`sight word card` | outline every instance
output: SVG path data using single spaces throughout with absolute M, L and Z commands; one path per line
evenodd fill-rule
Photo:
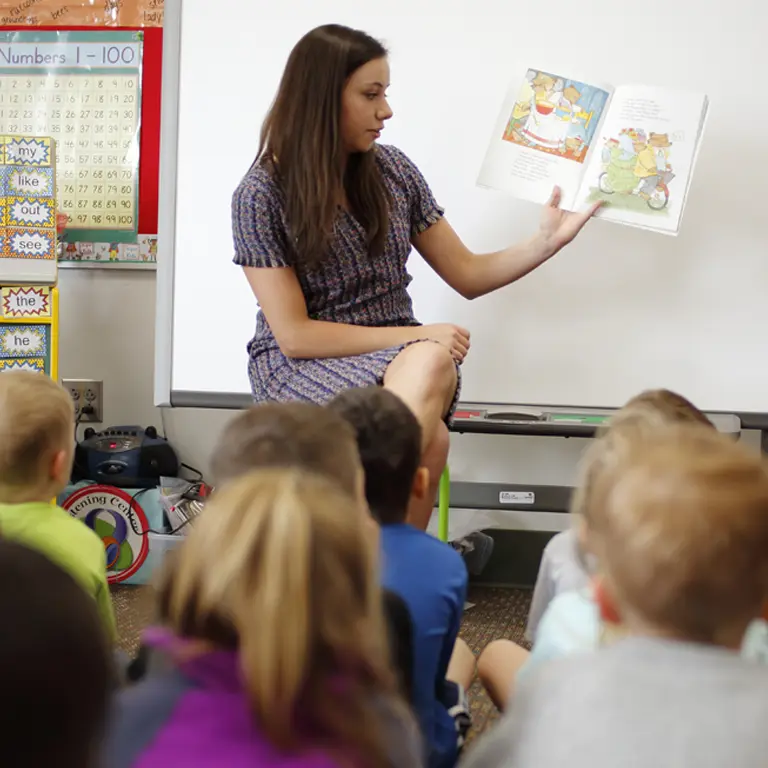
M 19 136 L 0 136 L 0 284 L 55 284 L 57 279 L 57 239 L 56 224 L 55 145 L 51 137 Z

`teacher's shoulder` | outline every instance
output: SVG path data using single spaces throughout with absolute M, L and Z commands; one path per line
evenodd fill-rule
M 233 194 L 232 203 L 234 210 L 254 207 L 267 207 L 273 211 L 281 211 L 283 207 L 283 196 L 281 188 L 273 167 L 268 162 L 256 161 L 241 179 Z
M 413 160 L 402 150 L 394 145 L 386 144 L 377 144 L 375 150 L 380 167 L 384 175 L 388 176 L 400 186 L 404 186 L 410 190 L 421 180 L 422 174 Z

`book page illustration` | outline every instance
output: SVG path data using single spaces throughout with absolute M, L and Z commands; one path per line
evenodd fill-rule
M 707 98 L 701 94 L 644 86 L 622 86 L 616 89 L 609 109 L 594 143 L 594 151 L 590 156 L 577 201 L 579 207 L 599 200 L 603 201 L 598 217 L 625 224 L 674 233 L 678 230 L 707 109 Z
M 601 152 L 601 172 L 592 188 L 588 200 L 592 202 L 599 200 L 610 202 L 612 206 L 642 213 L 655 212 L 665 215 L 670 199 L 670 185 L 675 176 L 672 164 L 673 144 L 668 133 L 655 133 L 629 127 L 620 129 L 617 136 L 605 137 Z
M 609 96 L 605 90 L 585 83 L 542 71 L 529 69 L 519 91 L 503 135 L 504 140 L 562 157 L 583 164 Z
M 532 202 L 544 203 L 548 200 L 555 185 L 561 187 L 563 207 L 570 210 L 582 185 L 582 175 L 591 155 L 590 148 L 595 141 L 612 92 L 611 87 L 602 87 L 540 69 L 528 68 L 522 75 L 514 79 L 499 113 L 477 181 L 478 185 L 510 193 Z

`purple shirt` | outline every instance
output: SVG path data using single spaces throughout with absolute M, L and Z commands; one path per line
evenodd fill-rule
M 106 747 L 105 764 L 113 768 L 167 768 L 176 764 L 188 768 L 210 768 L 222 766 L 229 768 L 339 768 L 339 763 L 326 752 L 309 747 L 301 753 L 287 754 L 277 750 L 256 727 L 243 686 L 237 653 L 228 651 L 216 651 L 153 673 L 144 681 L 119 693 L 113 713 L 112 725 Z M 404 722 L 394 722 L 383 713 L 381 726 L 390 728 L 388 743 L 398 744 L 399 755 L 393 755 L 393 765 L 418 766 L 419 746 L 414 734 Z M 150 640 L 152 645 L 165 644 L 155 633 Z

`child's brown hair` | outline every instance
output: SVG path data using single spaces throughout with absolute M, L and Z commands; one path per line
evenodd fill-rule
M 729 637 L 737 646 L 750 620 L 758 617 L 768 594 L 768 470 L 763 457 L 718 432 L 689 425 L 675 425 L 648 432 L 629 424 L 617 427 L 611 439 L 623 442 L 613 461 L 595 477 L 590 500 L 590 546 L 607 587 L 615 597 L 623 623 L 640 622 L 658 633 L 698 642 L 725 644 Z
M 64 450 L 73 452 L 74 438 L 74 402 L 62 386 L 44 374 L 20 371 L 0 373 L 0 502 L 12 503 L 34 491 L 46 491 L 51 479 L 48 475 L 55 454 Z M 61 489 L 53 489 L 54 494 Z
M 328 408 L 342 416 L 354 429 L 365 477 L 365 490 L 369 508 L 376 519 L 381 525 L 402 523 L 406 520 L 414 479 L 421 462 L 422 430 L 413 412 L 396 394 L 382 387 L 366 387 L 346 390 L 328 404 Z
M 671 424 L 699 424 L 710 427 L 714 426 L 710 419 L 688 399 L 677 393 L 667 389 L 650 389 L 643 391 L 629 400 L 608 422 L 608 429 L 627 420 L 641 419 L 664 426 Z
M 267 403 L 253 406 L 237 415 L 228 423 L 220 437 L 213 454 L 212 471 L 214 482 L 220 485 L 231 481 L 253 470 L 272 467 L 299 468 L 333 478 L 350 496 L 362 495 L 362 473 L 354 430 L 340 415 L 320 406 L 302 402 L 284 403 Z
M 14 715 L 4 717 L 0 729 L 0 763 L 7 766 L 56 766 L 60 768 L 89 768 L 101 763 L 95 759 L 103 739 L 114 681 L 112 655 L 93 599 L 71 575 L 39 551 L 0 537 L 0 609 L 6 628 L 0 635 L 0 678 L 6 705 Z

